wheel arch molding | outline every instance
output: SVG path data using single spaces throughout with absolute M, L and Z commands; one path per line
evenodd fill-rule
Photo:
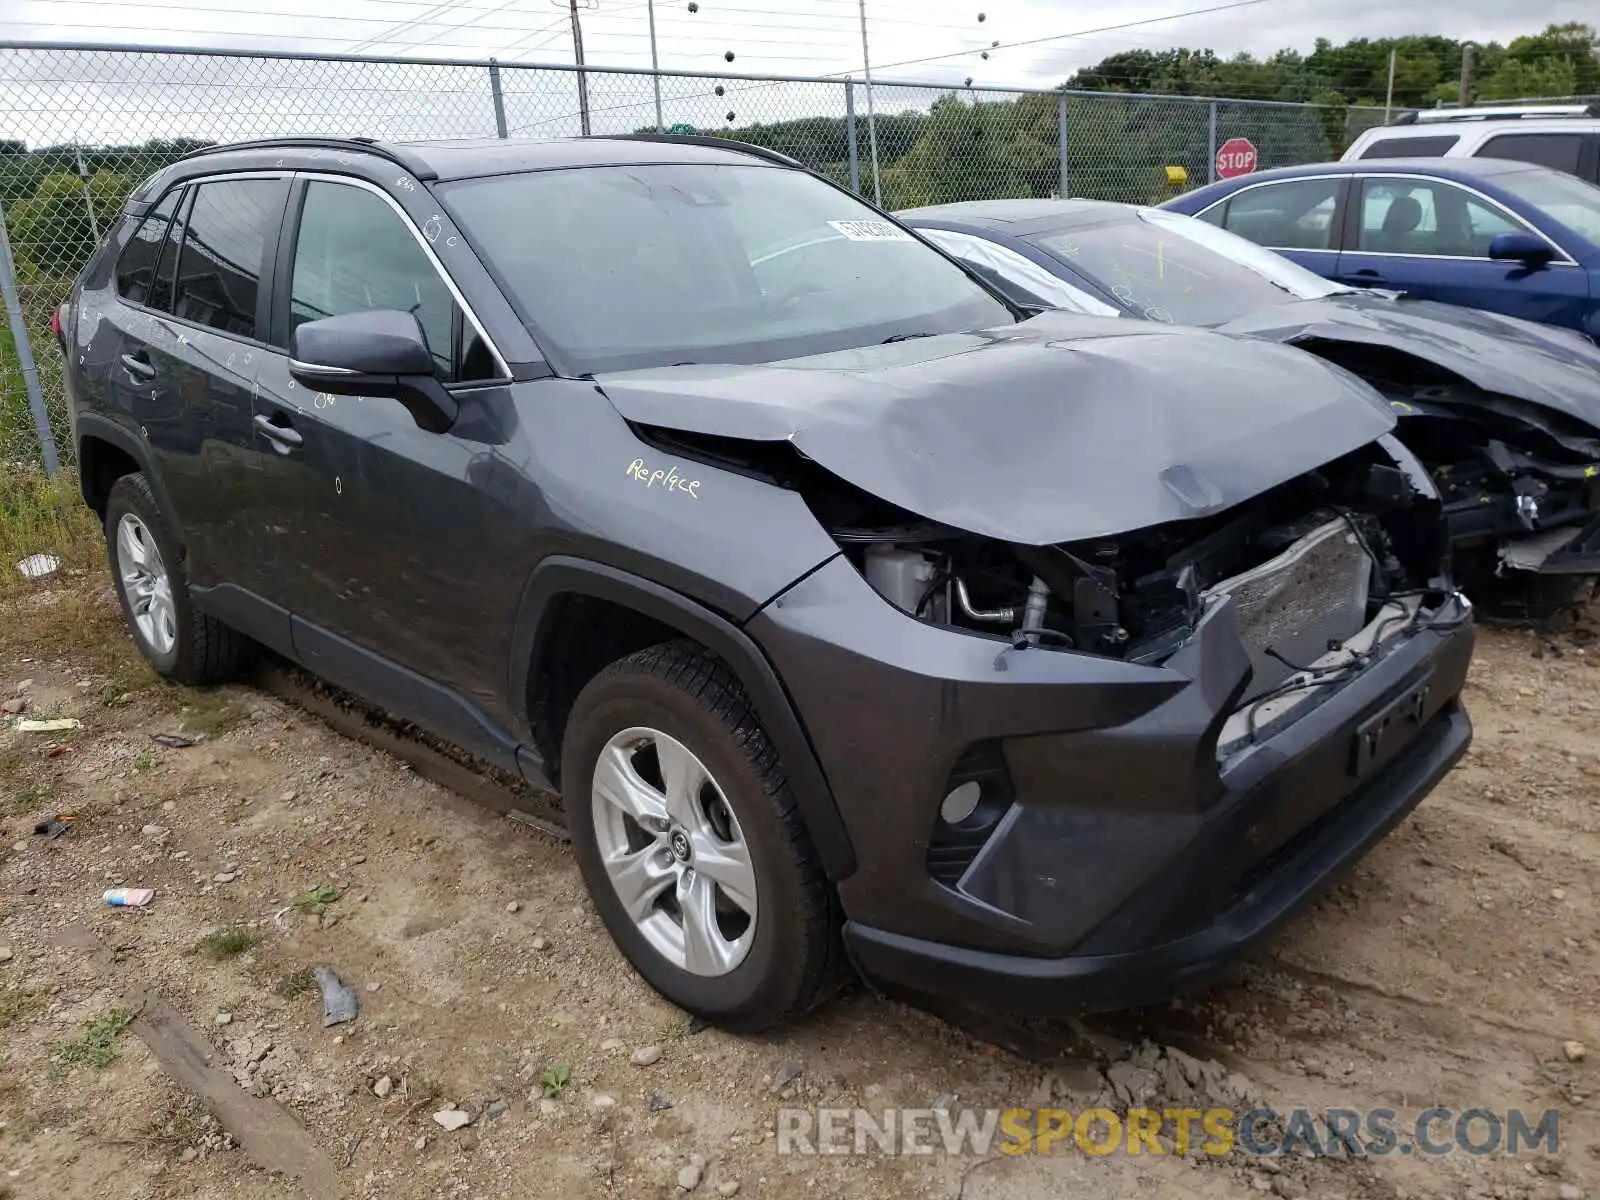
M 855 853 L 830 787 L 794 707 L 770 662 L 752 639 L 729 620 L 700 603 L 655 582 L 605 564 L 566 555 L 553 555 L 542 560 L 534 569 L 523 591 L 513 636 L 508 693 L 532 729 L 531 694 L 534 669 L 556 632 L 552 619 L 564 597 L 582 596 L 628 608 L 704 646 L 725 663 L 748 693 L 759 718 L 780 755 L 803 820 L 829 879 L 838 883 L 856 869 Z

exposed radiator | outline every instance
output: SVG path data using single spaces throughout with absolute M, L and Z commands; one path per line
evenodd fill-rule
M 1220 582 L 1205 591 L 1204 597 L 1231 596 L 1238 626 L 1253 667 L 1253 676 L 1244 698 L 1249 699 L 1269 690 L 1295 673 L 1295 669 L 1266 652 L 1270 648 L 1292 663 L 1304 665 L 1322 656 L 1333 643 L 1343 642 L 1359 631 L 1365 623 L 1371 563 L 1350 525 L 1342 519 L 1334 519 L 1296 541 L 1286 551 L 1250 570 Z

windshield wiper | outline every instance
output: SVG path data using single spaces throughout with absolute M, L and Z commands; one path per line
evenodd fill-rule
M 934 332 L 913 332 L 892 335 L 884 339 L 881 344 L 887 344 L 906 341 L 921 338 L 937 336 Z

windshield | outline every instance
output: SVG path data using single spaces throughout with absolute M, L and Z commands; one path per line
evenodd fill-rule
M 1582 179 L 1551 170 L 1529 170 L 1493 177 L 1494 184 L 1535 209 L 1541 210 L 1552 218 L 1591 242 L 1600 243 L 1600 189 Z
M 1033 237 L 1031 241 L 1101 287 L 1134 316 L 1181 325 L 1218 325 L 1257 309 L 1295 299 L 1312 299 L 1349 290 L 1319 277 L 1274 252 L 1194 218 L 1152 209 L 1139 209 L 1130 217 L 1117 217 L 1102 223 Z
M 944 256 L 836 188 L 800 171 L 760 165 L 669 164 L 549 170 L 458 182 L 439 188 L 440 196 L 559 366 L 575 374 L 684 363 L 756 363 L 860 347 L 899 337 L 960 331 L 1014 322 L 1012 312 Z

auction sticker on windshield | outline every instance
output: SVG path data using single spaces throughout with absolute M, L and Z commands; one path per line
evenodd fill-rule
M 861 242 L 882 241 L 914 241 L 909 233 L 890 222 L 878 220 L 831 220 L 827 223 L 849 240 Z

